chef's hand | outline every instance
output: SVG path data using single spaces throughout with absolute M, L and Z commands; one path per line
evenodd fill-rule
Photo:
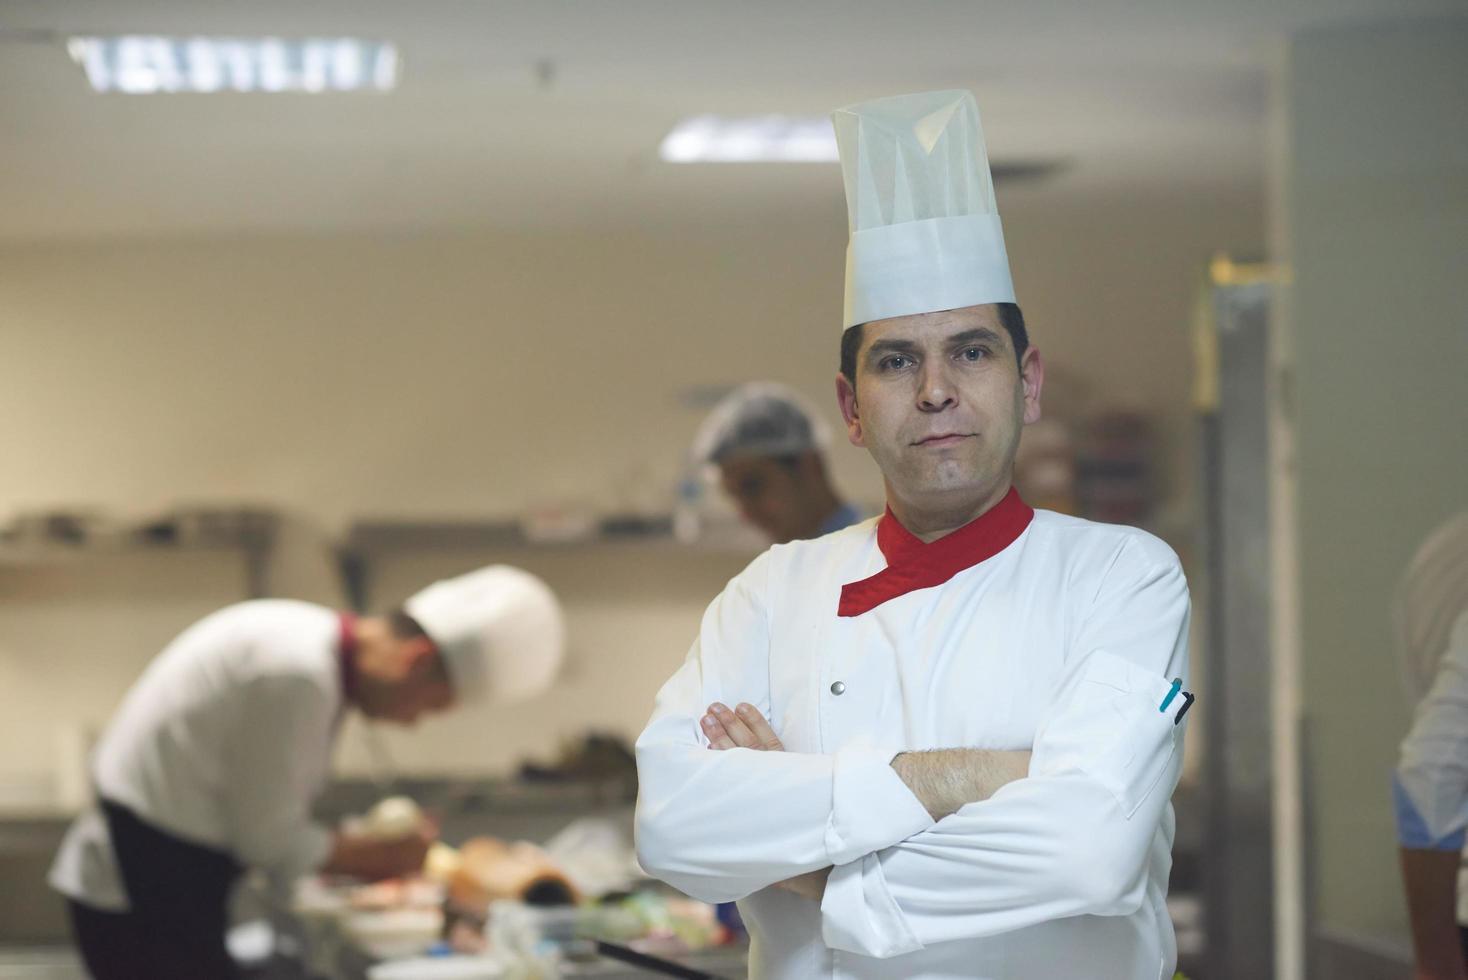
M 783 745 L 766 719 L 751 704 L 741 703 L 732 711 L 722 703 L 716 702 L 710 706 L 701 723 L 704 733 L 709 740 L 711 749 L 724 750 L 741 747 L 764 751 L 784 751 Z
M 703 734 L 708 735 L 710 749 L 721 752 L 729 748 L 752 748 L 763 753 L 782 753 L 785 748 L 775 730 L 753 704 L 740 704 L 732 711 L 716 700 L 702 719 Z M 818 903 L 825 895 L 825 882 L 831 875 L 831 868 L 823 867 L 775 883 L 771 886 Z
M 784 746 L 767 720 L 749 703 L 741 703 L 732 711 L 722 703 L 714 702 L 700 722 L 713 750 L 725 750 L 737 747 L 749 748 L 759 751 L 784 751 Z M 822 901 L 831 868 L 825 867 L 776 883 L 771 887 L 787 891 L 818 903 Z
M 334 838 L 332 853 L 320 870 L 324 873 L 345 875 L 370 880 L 377 880 L 414 874 L 422 870 L 429 848 L 438 839 L 438 825 L 433 821 L 424 817 L 412 833 L 397 838 L 383 839 L 359 833 L 339 831 Z

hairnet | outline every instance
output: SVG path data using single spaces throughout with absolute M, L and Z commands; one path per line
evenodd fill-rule
M 788 456 L 825 449 L 829 439 L 826 428 L 794 391 L 776 383 L 758 382 L 744 385 L 725 398 L 710 414 L 701 427 L 694 443 L 693 454 L 699 462 L 716 464 L 733 455 Z

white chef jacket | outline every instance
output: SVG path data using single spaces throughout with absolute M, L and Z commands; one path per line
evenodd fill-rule
M 182 840 L 227 852 L 243 865 L 261 868 L 282 882 L 313 870 L 326 860 L 332 846 L 329 830 L 310 822 L 310 803 L 325 781 L 343 702 L 339 661 L 340 617 L 330 609 L 298 601 L 260 600 L 230 606 L 203 619 L 180 635 L 151 663 L 127 695 L 92 756 L 95 788 L 99 796 L 125 807 L 147 823 Z M 128 905 L 103 815 L 94 806 L 73 822 L 50 872 L 51 887 L 76 901 L 98 909 L 124 911 Z
M 710 605 L 686 662 L 659 693 L 653 716 L 637 744 L 640 784 L 636 830 L 639 857 L 647 871 L 706 902 L 737 900 L 751 935 L 752 978 L 1171 978 L 1176 945 L 1165 902 L 1175 824 L 1169 799 L 1181 766 L 1183 725 L 1173 723 L 1182 699 L 1160 710 L 1176 676 L 1186 683 L 1189 598 L 1177 558 L 1165 544 L 1143 532 L 1039 511 L 1013 544 L 937 586 L 906 593 L 857 616 L 836 616 L 841 588 L 886 568 L 874 519 L 822 538 L 776 546 L 758 558 Z M 1033 751 L 1029 776 L 935 823 L 889 765 L 896 752 L 949 747 Z M 715 700 L 752 703 L 770 719 L 787 752 L 709 751 L 698 720 Z M 822 904 L 768 886 L 833 864 Z
M 1405 572 L 1394 599 L 1393 615 L 1397 636 L 1397 651 L 1405 690 L 1414 707 L 1412 727 L 1402 743 L 1392 786 L 1401 846 L 1417 849 L 1463 850 L 1468 819 L 1468 511 L 1439 526 L 1422 545 Z M 1458 879 L 1458 922 L 1468 924 L 1468 870 L 1465 866 Z

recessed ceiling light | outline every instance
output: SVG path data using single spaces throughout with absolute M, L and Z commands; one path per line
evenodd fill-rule
M 393 44 L 347 38 L 328 39 L 230 38 L 137 36 L 95 37 L 79 36 L 69 39 L 68 50 L 73 60 L 82 66 L 93 89 L 99 92 L 121 92 L 129 94 L 239 92 L 332 92 L 393 89 L 397 84 L 399 59 Z
M 727 118 L 711 115 L 703 115 L 680 121 L 662 141 L 659 151 L 662 160 L 674 163 L 723 162 L 837 162 L 839 157 L 831 122 L 825 117 L 805 118 L 774 115 L 757 117 Z

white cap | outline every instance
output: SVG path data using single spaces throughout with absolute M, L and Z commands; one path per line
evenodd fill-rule
M 832 117 L 840 153 L 850 226 L 843 328 L 885 318 L 1015 300 L 977 105 L 968 90 L 950 90 L 884 98 L 836 110 Z
M 719 403 L 702 424 L 693 444 L 693 456 L 702 463 L 716 464 L 733 455 L 770 456 L 788 456 L 825 449 L 830 439 L 827 429 L 798 394 L 788 387 L 772 382 L 754 382 L 739 387 Z
M 565 631 L 561 606 L 545 583 L 532 574 L 510 566 L 494 565 L 451 579 L 439 581 L 408 598 L 403 610 L 422 627 L 444 658 L 457 696 L 464 702 L 489 698 L 499 701 L 525 700 L 548 689 L 563 659 Z

